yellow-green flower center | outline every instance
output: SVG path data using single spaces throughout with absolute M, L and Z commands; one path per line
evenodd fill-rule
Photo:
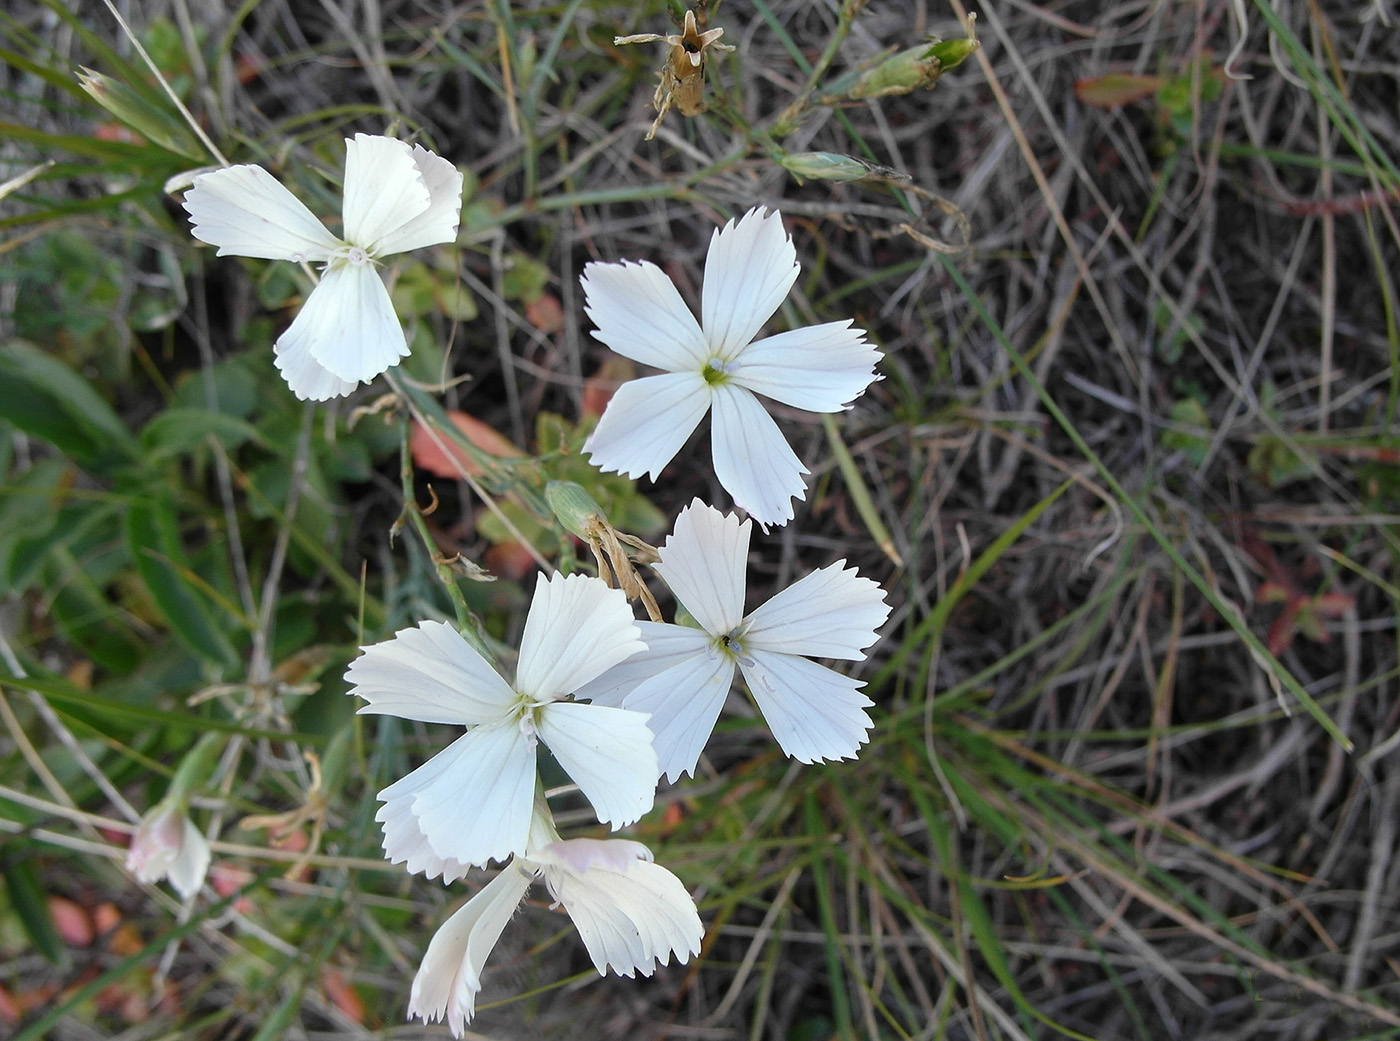
M 712 357 L 706 364 L 702 371 L 702 377 L 708 385 L 717 386 L 728 382 L 731 373 L 735 366 L 735 362 L 727 362 L 720 358 Z

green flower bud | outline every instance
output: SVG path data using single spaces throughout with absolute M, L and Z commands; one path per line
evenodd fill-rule
M 933 87 L 940 76 L 965 62 L 981 46 L 975 35 L 975 16 L 969 16 L 967 24 L 968 37 L 963 39 L 921 44 L 899 52 L 863 73 L 840 96 L 847 98 L 865 99 L 904 94 L 917 89 Z
M 860 180 L 869 176 L 871 169 L 869 165 L 853 157 L 829 152 L 803 152 L 784 155 L 779 160 L 780 165 L 791 173 L 800 181 L 808 179 L 818 179 L 842 182 Z
M 980 49 L 980 43 L 974 34 L 965 39 L 948 40 L 935 44 L 930 50 L 929 55 L 938 61 L 940 66 L 940 74 L 948 72 L 963 64 L 974 53 Z
M 573 534 L 591 543 L 596 540 L 600 526 L 606 526 L 606 518 L 600 506 L 583 487 L 573 482 L 553 480 L 546 485 L 544 495 L 548 504 L 561 524 Z
M 78 73 L 80 85 L 99 105 L 117 120 L 159 147 L 193 160 L 205 159 L 206 154 L 196 137 L 180 118 L 148 97 L 111 78 L 85 68 Z

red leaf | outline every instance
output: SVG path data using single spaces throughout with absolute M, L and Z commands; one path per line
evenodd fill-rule
M 635 366 L 630 360 L 617 355 L 610 355 L 593 376 L 585 380 L 582 402 L 582 412 L 584 416 L 601 416 L 617 387 L 636 376 Z
M 463 470 L 470 476 L 480 476 L 482 469 L 462 451 L 455 449 L 450 440 L 438 434 L 437 438 L 419 423 L 415 423 L 410 443 L 412 456 L 417 466 L 439 477 L 459 479 Z M 487 424 L 463 412 L 454 410 L 447 412 L 454 424 L 470 443 L 487 454 L 504 458 L 525 456 L 524 452 L 506 437 Z M 438 440 L 448 447 L 446 452 L 439 445 Z
M 1109 109 L 1120 107 L 1153 95 L 1162 88 L 1166 81 L 1162 76 L 1139 74 L 1110 73 L 1076 81 L 1074 87 L 1076 95 L 1081 103 L 1095 107 Z

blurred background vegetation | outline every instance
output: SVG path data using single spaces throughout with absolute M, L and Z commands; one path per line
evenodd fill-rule
M 1400 346 L 1396 302 L 1400 53 L 1392 4 L 1008 2 L 977 11 L 978 53 L 931 76 L 928 39 L 968 36 L 961 0 L 727 0 L 706 12 L 734 51 L 708 53 L 705 115 L 671 112 L 646 141 L 664 44 L 614 46 L 615 35 L 673 32 L 680 4 L 607 0 L 250 0 L 233 6 L 154 0 L 103 3 L 19 0 L 0 12 L 0 1018 L 3 1036 L 237 1039 L 442 1036 L 445 1028 L 403 1023 L 409 983 L 432 929 L 477 881 L 445 889 L 382 862 L 372 796 L 444 742 L 434 728 L 355 716 L 340 676 L 359 645 L 462 603 L 504 647 L 516 638 L 537 566 L 592 567 L 542 503 L 547 479 L 586 483 L 620 527 L 655 541 L 691 497 L 726 503 L 706 467 L 677 462 L 652 486 L 596 474 L 576 452 L 609 387 L 631 374 L 589 337 L 576 279 L 586 261 L 650 258 L 695 302 L 711 228 L 757 203 L 782 208 L 804 269 L 779 324 L 854 318 L 885 351 L 881 381 L 838 424 L 777 412 L 814 482 L 795 522 L 755 540 L 751 598 L 843 556 L 885 586 L 896 611 L 864 669 L 877 727 L 859 762 L 802 768 L 782 758 L 754 716 L 727 715 L 697 778 L 665 790 L 634 833 L 695 892 L 708 933 L 702 957 L 642 981 L 597 978 L 565 917 L 539 900 L 516 920 L 489 966 L 474 1028 L 482 1037 L 831 1038 L 1357 1039 L 1399 1036 L 1397 699 Z M 346 134 L 410 135 L 462 167 L 468 184 L 460 240 L 400 263 L 392 291 L 414 346 L 394 399 L 383 381 L 326 407 L 297 403 L 272 367 L 271 345 L 308 286 L 290 265 L 214 257 L 192 240 L 177 198 L 191 171 L 216 162 L 170 96 L 231 161 L 265 164 L 319 214 L 335 214 Z M 190 903 L 122 868 L 133 823 L 160 799 L 184 755 L 208 732 L 227 736 L 192 813 L 216 851 L 206 889 Z M 924 85 L 867 77 L 895 51 L 923 62 Z

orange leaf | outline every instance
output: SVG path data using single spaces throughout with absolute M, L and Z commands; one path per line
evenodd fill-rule
M 513 540 L 508 542 L 490 546 L 484 553 L 483 563 L 490 572 L 512 580 L 517 580 L 529 574 L 536 567 L 534 559 L 526 547 Z
M 458 479 L 463 471 L 474 477 L 482 474 L 482 469 L 463 452 L 454 448 L 450 440 L 440 435 L 436 437 L 420 424 L 415 422 L 409 446 L 416 466 L 440 477 Z M 452 410 L 447 413 L 457 428 L 471 444 L 487 454 L 505 458 L 525 456 L 524 452 L 506 437 L 487 424 L 461 411 Z M 448 452 L 438 445 L 439 440 L 447 446 Z
M 582 402 L 582 412 L 584 416 L 601 416 L 617 387 L 636 376 L 636 367 L 630 360 L 617 355 L 610 355 L 593 376 L 585 380 Z
M 87 947 L 91 945 L 96 936 L 93 920 L 86 910 L 71 900 L 58 896 L 48 896 L 47 903 L 49 912 L 56 929 L 60 936 L 70 947 Z
M 540 331 L 546 334 L 558 333 L 564 327 L 564 315 L 558 298 L 546 292 L 525 305 L 524 312 L 526 319 Z
M 329 1001 L 357 1023 L 364 1023 L 365 1007 L 362 999 L 352 986 L 348 983 L 342 970 L 332 966 L 323 966 L 321 974 L 322 987 Z
M 1153 95 L 1163 87 L 1166 81 L 1162 76 L 1139 74 L 1109 73 L 1100 76 L 1077 80 L 1074 85 L 1075 93 L 1081 103 L 1095 107 L 1107 109 L 1120 107 Z

